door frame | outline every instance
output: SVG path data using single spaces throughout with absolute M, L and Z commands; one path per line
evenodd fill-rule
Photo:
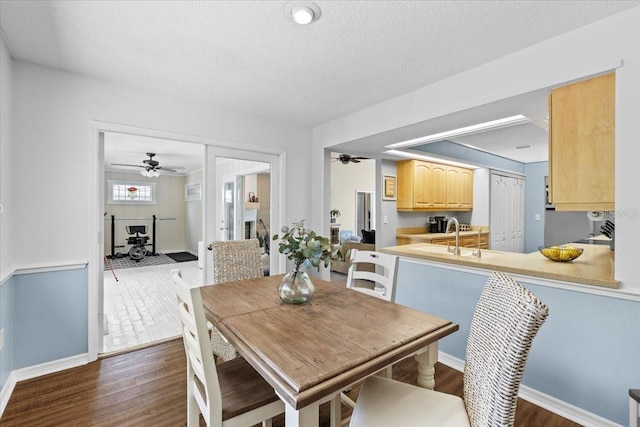
M 215 166 L 217 158 L 227 158 L 265 163 L 270 163 L 270 228 L 269 232 L 270 236 L 277 234 L 278 224 L 284 224 L 286 200 L 284 183 L 286 158 L 286 152 L 272 153 L 233 148 L 216 145 L 208 145 L 206 149 L 205 166 L 203 175 L 205 200 L 204 230 L 205 242 L 210 242 L 216 240 L 217 233 L 220 225 L 217 204 L 222 203 L 222 198 L 219 192 L 220 186 L 216 184 L 216 179 Z M 271 274 L 278 274 L 285 271 L 286 263 L 285 257 L 279 256 L 270 256 L 270 268 Z M 205 257 L 204 268 L 204 277 L 205 283 L 213 282 L 213 257 Z M 220 177 L 223 182 L 224 177 Z
M 249 153 L 257 158 L 268 156 L 275 156 L 274 161 L 279 178 L 278 182 L 271 182 L 272 189 L 277 189 L 280 198 L 276 203 L 272 203 L 272 212 L 273 224 L 283 224 L 285 200 L 284 179 L 285 175 L 286 153 L 283 149 L 259 146 L 243 143 L 133 126 L 96 120 L 89 120 L 89 143 L 91 165 L 88 178 L 94 197 L 89 197 L 87 241 L 88 264 L 87 268 L 88 280 L 87 315 L 88 323 L 87 362 L 95 361 L 102 348 L 103 307 L 104 261 L 104 187 L 105 183 L 104 170 L 104 132 L 120 133 L 199 144 L 203 146 L 203 192 L 205 199 L 203 206 L 203 241 L 206 241 L 207 231 L 207 221 L 208 213 L 207 202 L 206 191 L 208 162 L 207 153 L 210 146 L 221 150 L 234 148 L 234 152 Z M 283 256 L 276 261 L 272 259 L 271 266 L 274 272 L 284 271 L 285 263 Z M 273 215 L 275 209 L 277 216 Z

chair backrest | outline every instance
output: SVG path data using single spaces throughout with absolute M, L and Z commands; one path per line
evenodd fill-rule
M 358 291 L 390 301 L 394 301 L 397 277 L 396 276 L 397 268 L 399 260 L 398 256 L 372 251 L 364 251 L 355 249 L 351 249 L 351 264 L 348 271 L 347 283 L 347 287 Z M 362 269 L 363 264 L 368 264 L 373 268 Z
M 248 240 L 230 241 L 214 241 L 211 245 L 213 252 L 214 283 L 218 284 L 232 281 L 250 279 L 256 278 L 264 276 L 262 261 L 260 251 L 258 239 L 246 239 Z
M 494 272 L 490 277 L 476 306 L 467 343 L 464 373 L 464 401 L 472 426 L 513 426 L 514 422 L 519 388 L 533 339 L 549 314 L 548 307 L 528 290 L 503 273 Z
M 176 287 L 176 291 L 185 351 L 187 358 L 187 385 L 189 398 L 193 397 L 208 425 L 211 425 L 211 417 L 222 420 L 221 392 L 214 360 L 209 341 L 208 331 L 202 303 L 200 288 L 190 286 L 182 277 L 179 268 L 171 271 Z

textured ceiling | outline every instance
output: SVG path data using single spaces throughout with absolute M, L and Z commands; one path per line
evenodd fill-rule
M 307 26 L 296 25 L 285 15 L 286 1 L 28 1 L 0 0 L 0 30 L 13 58 L 230 109 L 292 123 L 315 126 L 429 84 L 619 12 L 640 5 L 638 1 L 316 1 L 323 13 L 319 21 Z M 518 97 L 429 121 L 422 130 L 413 127 L 406 135 L 408 139 L 427 134 L 521 113 L 533 119 L 534 124 L 460 138 L 458 142 L 525 163 L 546 160 L 546 126 L 541 120 L 546 114 L 546 93 Z M 144 139 L 123 139 L 118 135 L 106 139 L 105 166 L 110 169 L 110 163 L 138 163 L 147 151 L 158 152 L 157 160 L 193 169 L 201 167 L 201 154 L 171 158 L 172 153 L 188 153 L 190 147 L 177 147 L 172 142 Z M 334 149 L 371 156 L 381 153 L 390 138 L 383 133 L 367 140 L 344 144 Z M 533 149 L 515 150 L 516 145 L 532 144 Z M 393 132 L 393 141 L 403 134 L 403 128 Z
M 0 5 L 0 26 L 12 57 L 18 59 L 172 95 L 283 121 L 314 126 L 421 87 L 637 5 L 639 1 L 316 1 L 322 11 L 321 19 L 307 27 L 294 24 L 284 13 L 287 1 L 14 1 L 1 0 Z

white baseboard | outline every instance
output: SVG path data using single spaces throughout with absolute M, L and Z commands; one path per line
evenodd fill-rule
M 1 418 L 10 398 L 13 391 L 17 382 L 17 381 L 13 372 L 11 372 L 8 377 L 4 385 L 0 391 L 0 416 Z
M 519 392 L 519 397 L 529 402 L 586 427 L 621 427 L 620 425 L 609 420 L 565 402 L 521 384 Z M 464 370 L 464 361 L 439 351 L 438 357 L 438 361 L 448 366 L 461 372 Z
M 15 387 L 18 382 L 61 371 L 83 365 L 88 364 L 88 354 L 86 353 L 41 364 L 15 370 L 10 373 L 0 393 L 0 417 L 1 417 L 8 403 L 12 393 Z

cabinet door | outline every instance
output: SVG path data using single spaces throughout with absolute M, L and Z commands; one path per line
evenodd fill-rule
M 557 210 L 585 211 L 590 210 L 614 210 L 615 193 L 614 189 L 615 149 L 615 72 L 555 89 L 550 94 L 549 164 L 550 196 Z
M 429 163 L 429 162 L 416 161 L 414 168 L 414 208 L 436 208 L 445 206 L 445 189 L 446 167 L 442 165 Z
M 446 177 L 447 181 L 446 185 L 447 191 L 447 207 L 454 209 L 472 209 L 473 189 L 473 181 L 472 170 L 451 166 L 447 166 L 446 169 L 447 176 Z
M 490 223 L 491 249 L 513 252 L 522 252 L 524 249 L 524 202 L 525 198 L 524 191 L 525 179 L 491 173 L 491 184 L 490 205 L 491 213 Z

